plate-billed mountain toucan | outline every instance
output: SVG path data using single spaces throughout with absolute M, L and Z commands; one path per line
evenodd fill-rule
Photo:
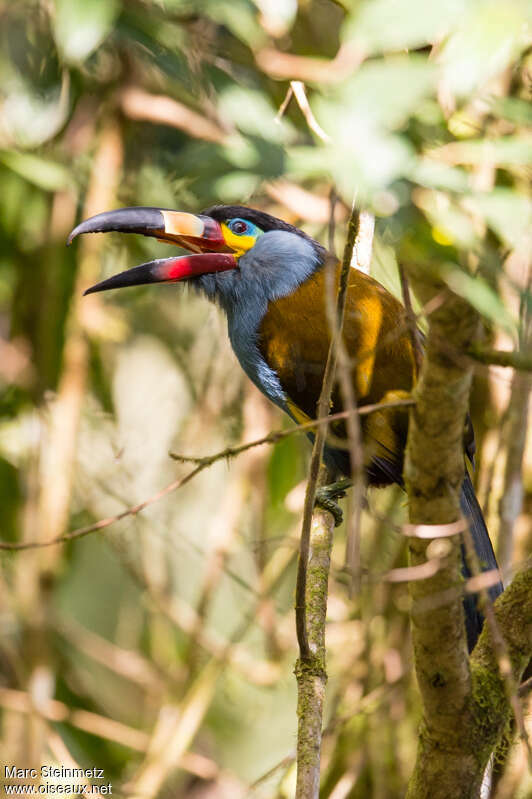
M 294 226 L 263 212 L 242 206 L 215 206 L 198 215 L 148 207 L 125 208 L 96 215 L 77 226 L 70 235 L 69 242 L 78 234 L 113 231 L 142 234 L 180 245 L 194 254 L 157 260 L 124 271 L 89 288 L 86 293 L 142 284 L 186 281 L 221 306 L 227 316 L 230 341 L 242 368 L 261 391 L 298 422 L 315 417 L 330 341 L 330 331 L 325 308 L 325 264 L 333 258 L 322 245 Z M 403 306 L 381 284 L 357 269 L 350 270 L 344 326 L 345 345 L 352 362 L 352 379 L 358 404 L 378 403 L 403 396 L 413 388 L 415 363 Z M 361 417 L 366 475 L 368 485 L 402 484 L 402 468 L 408 428 L 408 410 L 396 406 Z M 466 468 L 461 498 L 462 511 L 469 520 L 478 557 L 484 569 L 498 568 L 482 513 Z M 482 618 L 471 595 L 464 600 L 468 645 L 472 649 L 482 626 Z M 348 449 L 328 444 L 323 457 L 338 473 L 349 475 Z M 472 460 L 474 441 L 472 426 L 466 426 L 465 453 Z M 335 437 L 346 438 L 345 423 L 339 422 L 331 425 Z M 338 389 L 332 395 L 332 413 L 343 410 Z M 503 590 L 500 583 L 489 590 L 493 599 Z

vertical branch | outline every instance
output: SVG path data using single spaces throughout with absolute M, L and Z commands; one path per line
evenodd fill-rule
M 499 503 L 500 521 L 497 554 L 498 561 L 503 574 L 509 573 L 512 564 L 513 546 L 513 535 L 515 523 L 522 509 L 523 493 L 523 483 L 522 470 L 528 424 L 529 410 L 529 401 L 531 382 L 530 376 L 516 371 L 513 377 L 510 398 L 508 408 L 508 444 L 504 475 L 504 485 L 502 495 Z
M 373 249 L 373 240 L 375 224 L 375 217 L 367 211 L 361 211 L 360 216 L 359 227 L 353 251 L 351 265 L 369 275 Z
M 403 266 L 399 263 L 398 268 L 401 285 L 403 301 L 405 307 L 407 323 L 416 365 L 416 376 L 419 376 L 423 359 L 423 350 L 420 332 L 417 325 L 416 316 L 412 304 L 408 279 Z
M 352 365 L 341 335 L 337 343 L 338 365 L 338 380 L 344 410 L 350 412 L 345 420 L 349 453 L 350 469 L 353 485 L 350 497 L 346 534 L 346 565 L 349 576 L 349 592 L 351 597 L 358 592 L 360 585 L 360 530 L 362 507 L 365 490 L 365 477 L 363 465 L 362 435 L 359 416 L 355 413 L 357 401 L 351 373 Z M 366 212 L 361 212 L 351 258 L 351 266 L 368 272 L 371 259 L 373 238 L 374 218 Z M 326 292 L 327 311 L 331 328 L 335 328 L 334 297 L 334 277 L 328 269 Z M 334 237 L 335 233 L 334 214 L 337 196 L 333 186 L 330 196 L 330 213 L 328 229 L 328 239 L 329 251 L 334 255 Z M 363 258 L 359 261 L 359 250 Z
M 349 576 L 349 594 L 351 598 L 360 591 L 360 549 L 362 508 L 365 491 L 365 477 L 361 426 L 358 414 L 350 413 L 346 419 L 346 426 L 351 474 L 353 485 L 350 497 L 350 511 L 347 519 L 345 560 Z M 359 219 L 359 223 L 351 260 L 351 266 L 369 274 L 373 248 L 373 239 L 375 219 L 368 211 L 361 211 Z M 353 412 L 358 404 L 351 372 L 352 365 L 342 337 L 340 337 L 338 347 L 338 378 L 344 409 Z
M 298 745 L 296 798 L 301 799 L 316 799 L 318 795 L 320 762 L 323 697 L 326 678 L 324 641 L 324 626 L 327 603 L 328 557 L 316 564 L 315 546 L 322 554 L 333 534 L 326 531 L 334 523 L 329 514 L 314 509 L 316 492 L 320 476 L 320 469 L 327 429 L 326 420 L 317 427 L 311 459 L 304 508 L 296 586 L 296 629 L 300 653 L 296 668 L 298 687 Z M 343 255 L 337 299 L 335 324 L 333 329 L 317 411 L 317 419 L 323 419 L 329 415 L 331 396 L 337 359 L 338 343 L 341 339 L 351 258 L 358 227 L 358 214 L 353 205 L 349 222 L 346 242 Z M 312 583 L 308 583 L 312 542 Z M 320 478 L 328 479 L 325 470 Z M 310 624 L 307 630 L 307 607 Z
M 532 382 L 530 374 L 521 373 L 516 370 L 512 380 L 512 386 L 507 410 L 508 420 L 507 439 L 508 443 L 505 467 L 503 492 L 499 503 L 500 521 L 497 556 L 503 574 L 508 572 L 512 565 L 514 525 L 522 509 L 523 499 L 523 485 L 522 470 L 528 426 L 529 410 L 529 399 Z M 529 310 L 529 299 L 532 282 L 532 263 L 527 259 L 527 279 L 522 291 L 520 314 L 521 320 L 520 351 L 525 353 L 529 352 L 532 345 L 532 321 Z
M 298 686 L 298 703 L 297 774 L 296 795 L 297 799 L 315 799 L 319 794 L 320 766 L 320 755 L 322 731 L 323 706 L 327 679 L 325 643 L 325 626 L 330 558 L 333 539 L 334 521 L 331 513 L 317 508 L 312 515 L 310 535 L 311 553 L 309 558 L 306 585 L 307 621 L 308 619 L 307 638 L 312 655 L 310 659 L 298 658 L 295 669 Z M 324 485 L 328 480 L 327 470 L 322 468 L 319 482 Z
M 334 185 L 331 188 L 329 196 L 329 216 L 327 229 L 328 235 L 328 251 L 334 256 L 336 252 L 335 245 L 335 231 L 336 233 L 335 216 L 336 206 L 338 198 Z
M 305 498 L 296 587 L 296 629 L 301 659 L 308 660 L 311 655 L 307 638 L 305 601 L 310 532 L 319 472 L 327 431 L 327 421 L 322 421 L 317 427 L 309 470 L 309 478 Z M 330 403 L 338 352 L 338 345 L 343 325 L 349 270 L 353 249 L 358 227 L 358 214 L 354 207 L 349 221 L 347 238 L 343 256 L 337 300 L 336 323 L 331 340 L 321 391 L 317 407 L 317 419 L 326 419 L 330 411 Z
M 362 508 L 365 491 L 365 478 L 363 456 L 362 434 L 359 416 L 355 413 L 350 413 L 346 420 L 351 476 L 353 481 L 353 485 L 350 498 L 351 508 L 347 521 L 346 538 L 346 551 L 345 560 L 349 575 L 349 593 L 351 597 L 358 593 L 360 586 L 360 549 Z M 338 350 L 338 375 L 344 410 L 354 411 L 356 407 L 356 396 L 352 378 L 349 357 L 343 342 L 340 338 Z
M 438 571 L 431 578 L 410 582 L 412 632 L 417 677 L 423 702 L 423 715 L 415 769 L 410 781 L 407 795 L 409 799 L 477 796 L 488 752 L 480 748 L 474 734 L 477 710 L 474 704 L 473 686 L 467 653 L 460 586 L 460 548 L 458 540 L 449 539 Z M 475 337 L 478 325 L 477 316 L 466 302 L 455 295 L 449 294 L 442 305 L 431 314 L 425 355 L 415 392 L 416 406 L 410 417 L 404 476 L 409 498 L 410 520 L 416 524 L 433 524 L 453 522 L 461 516 L 459 500 L 464 471 L 462 440 L 473 367 L 449 356 L 449 352 L 463 352 Z M 417 566 L 425 563 L 441 542 L 409 538 L 410 563 Z M 412 270 L 417 289 L 422 292 L 422 299 L 438 290 L 438 285 Z

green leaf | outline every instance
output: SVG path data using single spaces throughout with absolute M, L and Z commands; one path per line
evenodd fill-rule
M 435 76 L 434 67 L 423 58 L 402 56 L 363 65 L 355 76 L 323 97 L 316 98 L 312 103 L 321 126 L 331 138 L 331 142 L 323 147 L 323 160 L 324 174 L 332 174 L 339 189 L 348 200 L 356 189 L 360 198 L 370 202 L 372 194 L 387 187 L 399 177 L 411 172 L 414 149 L 406 137 L 393 134 L 393 130 L 402 126 L 416 106 L 433 88 Z M 299 165 L 310 169 L 310 175 L 321 158 L 307 154 L 306 166 L 300 157 L 304 154 L 299 150 Z
M 244 88 L 233 84 L 220 94 L 219 105 L 223 115 L 245 133 L 254 135 L 275 142 L 279 142 L 293 134 L 293 129 L 290 123 L 284 118 L 277 120 L 277 111 L 263 92 L 256 90 Z
M 65 60 L 72 63 L 79 63 L 84 61 L 102 42 L 111 30 L 120 9 L 120 0 L 55 0 L 54 34 L 57 45 Z
M 479 194 L 465 198 L 463 202 L 464 206 L 473 212 L 482 215 L 488 224 L 506 244 L 512 248 L 522 248 L 525 244 L 526 238 L 532 227 L 532 202 L 530 198 L 509 189 L 496 188 L 489 193 Z
M 0 151 L 0 162 L 33 184 L 46 191 L 56 191 L 72 186 L 72 178 L 67 168 L 60 164 L 33 154 L 13 151 Z
M 434 161 L 428 158 L 421 157 L 412 162 L 412 167 L 408 175 L 412 181 L 422 186 L 463 193 L 469 189 L 470 182 L 470 178 L 466 171 L 460 168 L 449 166 L 445 164 Z
M 445 85 L 454 93 L 460 96 L 467 95 L 479 86 L 487 83 L 491 77 L 500 73 L 522 49 L 527 46 L 526 27 L 526 4 L 520 0 L 506 0 L 502 3 L 497 0 L 486 0 L 472 4 L 469 12 L 464 18 L 458 30 L 453 33 L 445 44 L 438 60 L 442 65 Z
M 495 97 L 491 99 L 492 107 L 492 113 L 499 117 L 507 120 L 517 125 L 532 125 L 532 107 L 529 102 L 518 98 L 509 97 L 499 98 Z
M 372 53 L 389 50 L 398 50 L 423 46 L 443 37 L 450 31 L 464 13 L 468 5 L 466 0 L 447 0 L 443 3 L 439 0 L 367 0 L 358 6 L 357 10 L 348 18 L 344 26 L 342 37 L 345 42 L 349 41 L 366 53 Z
M 335 137 L 349 138 L 359 125 L 366 127 L 373 125 L 379 125 L 391 130 L 400 127 L 423 99 L 431 92 L 435 84 L 436 68 L 423 57 L 415 56 L 395 56 L 378 61 L 368 62 L 361 67 L 354 76 L 345 82 L 335 91 L 328 93 L 324 99 L 317 99 L 313 105 L 324 130 Z
M 318 148 L 293 148 L 290 152 L 287 161 L 289 171 L 295 176 L 301 178 L 332 177 L 339 191 L 347 202 L 351 202 L 355 193 L 362 204 L 371 204 L 373 195 L 388 187 L 395 179 L 410 171 L 411 160 L 414 154 L 411 145 L 404 139 L 398 136 L 385 134 L 373 130 L 358 138 L 354 136 L 350 143 L 352 149 L 348 150 L 346 146 L 328 145 Z
M 472 216 L 451 199 L 446 193 L 425 189 L 417 189 L 413 194 L 413 198 L 416 204 L 424 213 L 432 225 L 432 238 L 440 244 L 458 246 L 466 249 L 474 247 L 477 241 L 477 236 Z
M 432 158 L 455 163 L 472 164 L 492 163 L 503 166 L 529 164 L 532 159 L 532 137 L 525 135 L 499 137 L 498 139 L 478 139 L 453 142 L 431 151 L 427 154 Z
M 258 20 L 258 8 L 248 0 L 204 0 L 204 12 L 215 21 L 225 26 L 239 39 L 248 46 L 255 48 L 266 45 L 268 39 Z
M 223 203 L 238 202 L 246 202 L 256 189 L 259 182 L 259 178 L 255 173 L 238 172 L 232 172 L 217 179 L 214 183 L 214 189 L 216 194 Z
M 503 301 L 492 287 L 481 277 L 468 274 L 454 264 L 447 263 L 442 266 L 442 278 L 451 290 L 466 300 L 482 315 L 499 326 L 507 330 L 510 334 L 515 335 L 517 331 L 517 323 L 505 306 Z
M 70 83 L 68 71 L 64 70 L 61 86 L 52 88 L 44 93 L 39 93 L 22 80 L 15 78 L 11 83 L 11 89 L 5 98 L 2 107 L 2 126 L 10 139 L 18 146 L 24 148 L 34 148 L 53 138 L 63 126 L 67 118 L 70 105 Z

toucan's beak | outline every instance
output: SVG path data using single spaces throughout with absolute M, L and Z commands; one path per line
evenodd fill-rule
M 228 252 L 220 224 L 211 217 L 148 207 L 131 207 L 99 214 L 84 221 L 71 232 L 67 241 L 69 245 L 77 235 L 85 233 L 110 232 L 136 233 L 157 238 L 162 241 L 171 242 L 197 253 L 193 255 L 157 260 L 132 268 L 103 281 L 88 289 L 85 294 L 121 287 L 159 282 L 175 282 L 199 275 L 237 268 L 238 263 L 235 256 Z

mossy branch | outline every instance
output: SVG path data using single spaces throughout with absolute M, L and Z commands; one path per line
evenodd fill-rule
M 423 703 L 423 713 L 415 768 L 409 784 L 407 799 L 477 799 L 486 765 L 511 713 L 505 679 L 501 674 L 490 627 L 484 630 L 470 662 L 467 651 L 463 611 L 460 595 L 460 545 L 456 537 L 445 541 L 446 552 L 435 552 L 442 542 L 411 538 L 409 542 L 410 562 L 415 566 L 436 555 L 442 558 L 442 566 L 431 578 L 410 583 L 412 632 L 417 676 Z M 468 303 L 449 292 L 440 306 L 430 317 L 424 361 L 414 395 L 416 403 L 411 413 L 405 468 L 405 480 L 409 498 L 410 521 L 415 524 L 442 524 L 454 522 L 460 517 L 460 492 L 464 473 L 463 438 L 472 373 L 472 365 L 452 354 L 465 352 L 474 344 L 477 328 L 477 316 Z M 530 597 L 531 570 L 518 576 L 495 605 L 496 630 L 500 632 L 508 650 L 514 680 L 519 680 L 532 652 L 532 601 Z M 414 287 L 424 303 L 442 287 L 410 267 Z
M 323 708 L 327 679 L 325 641 L 325 622 L 327 606 L 330 557 L 333 539 L 334 519 L 329 512 L 316 508 L 312 516 L 310 533 L 305 592 L 307 642 L 310 650 L 310 657 L 298 659 L 295 670 L 298 687 L 298 701 L 297 774 L 296 799 L 317 799 L 319 792 Z M 318 485 L 325 485 L 329 480 L 329 474 L 323 466 L 318 479 Z
M 466 796 L 475 794 L 456 793 L 458 785 L 470 785 L 472 773 L 476 773 L 473 754 L 464 752 L 462 735 L 473 723 L 470 707 L 472 691 L 462 605 L 457 589 L 461 582 L 459 541 L 454 538 L 445 542 L 447 552 L 441 568 L 431 578 L 410 583 L 412 632 L 417 676 L 423 703 L 423 715 L 416 766 L 409 786 L 408 799 Z M 468 304 L 450 292 L 440 307 L 431 315 L 424 359 L 415 393 L 417 405 L 411 414 L 405 468 L 405 479 L 409 500 L 410 521 L 415 524 L 451 523 L 460 518 L 460 492 L 464 474 L 463 435 L 472 375 L 471 367 L 461 365 L 438 345 L 442 341 L 460 353 L 472 343 L 477 329 L 477 317 Z M 412 537 L 408 542 L 411 565 L 427 562 L 436 543 Z M 440 289 L 437 283 L 429 283 L 413 272 L 414 288 L 426 298 Z M 435 606 L 431 599 L 434 595 L 445 596 L 449 591 L 449 601 Z
M 476 361 L 482 364 L 512 368 L 518 371 L 527 372 L 532 372 L 532 354 L 529 352 L 494 350 L 485 348 L 477 344 L 472 346 L 468 349 L 466 354 Z

